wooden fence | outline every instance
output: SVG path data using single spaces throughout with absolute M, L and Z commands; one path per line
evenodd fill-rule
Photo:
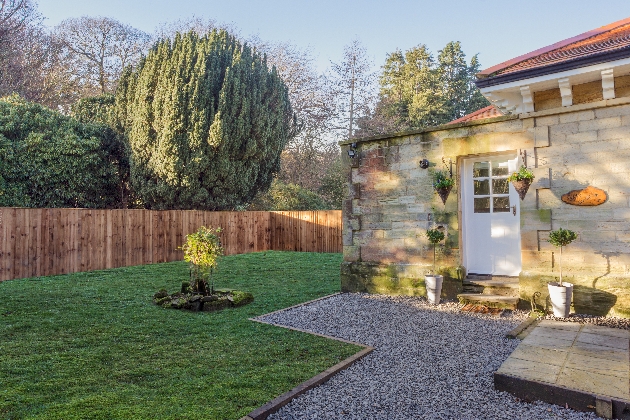
M 177 248 L 182 245 L 186 235 L 202 226 L 222 228 L 221 239 L 227 255 L 269 250 L 276 250 L 337 253 L 342 251 L 341 228 L 341 211 L 261 212 L 231 212 L 124 210 L 0 208 L 0 280 L 52 275 L 181 260 L 184 254 Z

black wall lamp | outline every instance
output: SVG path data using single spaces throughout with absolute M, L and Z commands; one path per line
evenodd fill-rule
M 444 157 L 442 157 L 442 162 L 444 165 L 449 171 L 450 176 L 452 179 L 453 175 L 453 162 L 451 158 L 449 158 L 448 163 Z
M 454 163 L 450 157 L 448 161 L 443 157 L 442 156 L 442 161 L 447 171 L 448 169 L 451 179 L 453 175 L 453 163 Z M 430 168 L 431 164 L 428 159 L 424 158 L 426 159 L 422 159 L 419 163 L 420 168 L 425 169 Z
M 354 158 L 357 154 L 356 150 L 357 146 L 357 144 L 358 143 L 354 142 L 352 144 L 351 142 L 350 148 L 347 153 L 350 158 Z
M 527 169 L 527 150 L 520 149 L 519 153 L 521 157 L 523 162 L 523 167 L 524 165 Z

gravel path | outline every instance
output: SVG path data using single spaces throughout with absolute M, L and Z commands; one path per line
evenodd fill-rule
M 613 328 L 630 330 L 630 318 L 623 318 L 600 316 L 581 314 L 571 314 L 568 318 L 558 317 L 551 315 L 547 315 L 544 319 L 554 320 L 566 322 L 575 322 L 585 324 L 591 324 Z
M 517 346 L 519 340 L 507 340 L 504 335 L 526 318 L 526 313 L 517 311 L 501 317 L 494 317 L 459 312 L 460 304 L 448 303 L 434 307 L 421 298 L 360 294 L 342 294 L 307 305 L 258 318 L 265 321 L 324 334 L 373 346 L 375 351 L 323 384 L 294 400 L 275 414 L 270 419 L 464 419 L 592 419 L 597 417 L 590 413 L 582 413 L 543 403 L 523 403 L 509 393 L 496 392 L 493 387 L 493 373 Z

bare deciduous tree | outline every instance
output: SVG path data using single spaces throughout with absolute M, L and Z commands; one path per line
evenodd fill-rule
M 114 91 L 119 77 L 125 67 L 136 63 L 148 46 L 151 39 L 149 35 L 137 29 L 111 18 L 101 17 L 85 17 L 68 19 L 63 21 L 54 29 L 54 37 L 62 44 L 64 60 L 68 64 L 74 80 L 81 86 L 82 96 L 94 94 L 110 93 Z
M 77 93 L 78 87 L 69 75 L 68 70 L 60 55 L 61 47 L 50 35 L 47 31 L 40 26 L 29 25 L 23 29 L 25 35 L 19 46 L 19 53 L 15 54 L 11 62 L 11 70 L 3 79 L 6 89 L 11 91 L 3 93 L 18 93 L 27 100 L 39 103 L 61 111 L 67 111 L 70 105 L 78 99 Z
M 37 12 L 35 3 L 31 0 L 0 0 L 0 44 L 17 35 L 21 35 L 21 31 L 27 26 L 35 22 L 41 22 L 41 17 Z
M 25 43 L 29 41 L 28 30 L 31 26 L 41 25 L 41 18 L 37 12 L 34 3 L 30 0 L 0 0 L 0 96 L 15 92 L 19 92 L 19 88 L 22 82 L 21 75 L 22 71 L 21 64 L 23 61 L 23 53 L 22 48 Z
M 371 63 L 367 55 L 367 51 L 358 40 L 354 40 L 348 45 L 344 47 L 343 60 L 339 63 L 332 63 L 332 73 L 329 78 L 332 91 L 336 99 L 338 120 L 337 128 L 342 133 L 341 138 L 353 138 L 357 124 L 357 120 L 369 115 L 376 98 L 375 81 L 375 75 L 371 70 Z
M 283 182 L 298 185 L 313 192 L 317 192 L 326 173 L 339 154 L 337 146 L 331 133 L 335 117 L 334 97 L 324 76 L 317 72 L 311 51 L 301 49 L 288 43 L 270 44 L 255 38 L 249 41 L 266 54 L 268 65 L 275 66 L 289 90 L 289 97 L 298 122 L 299 132 L 289 143 L 283 152 L 281 170 L 279 177 Z

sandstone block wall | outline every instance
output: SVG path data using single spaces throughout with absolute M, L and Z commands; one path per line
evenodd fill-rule
M 514 116 L 499 117 L 492 120 L 447 126 L 388 137 L 365 139 L 358 142 L 358 157 L 348 160 L 349 193 L 344 205 L 344 262 L 342 266 L 342 290 L 397 294 L 424 295 L 424 274 L 432 270 L 433 252 L 424 234 L 429 227 L 444 225 L 448 238 L 438 252 L 437 264 L 449 283 L 444 292 L 452 297 L 460 288 L 466 270 L 461 264 L 460 241 L 459 165 L 465 157 L 510 151 L 527 153 L 528 165 L 535 173 L 536 179 L 521 205 L 521 241 L 523 270 L 520 277 L 522 300 L 529 300 L 536 290 L 547 297 L 546 283 L 558 276 L 558 252 L 547 241 L 549 231 L 561 227 L 575 230 L 580 237 L 564 251 L 563 271 L 576 285 L 575 309 L 579 312 L 630 315 L 630 99 L 622 98 Z M 457 182 L 444 206 L 434 191 L 429 170 L 420 168 L 419 162 L 426 157 L 434 167 L 443 168 L 442 161 L 453 162 L 453 175 Z M 584 188 L 589 185 L 602 189 L 609 195 L 605 204 L 595 207 L 577 207 L 562 202 L 560 197 L 571 190 Z

